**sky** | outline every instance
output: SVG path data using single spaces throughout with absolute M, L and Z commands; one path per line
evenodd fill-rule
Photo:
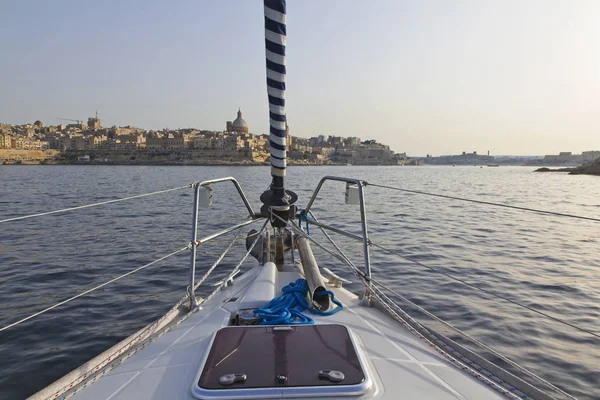
M 412 1 L 390 0 L 288 0 L 287 83 L 287 114 L 292 136 L 308 137 L 317 135 L 356 136 L 389 144 L 393 150 L 414 156 L 452 154 L 464 151 L 496 154 L 539 155 L 570 151 L 600 150 L 600 2 L 596 0 L 426 0 Z M 226 120 L 233 120 L 239 106 L 252 133 L 268 133 L 268 109 L 265 76 L 263 10 L 261 0 L 179 1 L 128 0 L 86 1 L 74 0 L 0 1 L 0 122 L 20 124 L 40 120 L 47 125 L 59 124 L 58 117 L 84 120 L 98 112 L 104 126 L 132 125 L 148 129 L 196 127 L 201 129 L 224 130 Z

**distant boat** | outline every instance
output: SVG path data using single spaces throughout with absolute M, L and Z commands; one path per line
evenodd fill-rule
M 488 167 L 499 167 L 499 164 L 490 164 L 488 165 L 486 166 Z

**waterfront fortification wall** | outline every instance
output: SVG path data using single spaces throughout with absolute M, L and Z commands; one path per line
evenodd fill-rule
M 154 164 L 159 165 L 182 164 L 248 164 L 261 163 L 265 161 L 265 157 L 262 153 L 245 150 L 241 151 L 235 150 L 217 149 L 203 150 L 199 149 L 173 150 L 128 150 L 124 151 L 106 150 L 66 151 L 62 154 L 61 163 L 72 164 Z
M 39 164 L 55 158 L 60 152 L 56 150 L 34 150 L 0 149 L 0 164 Z

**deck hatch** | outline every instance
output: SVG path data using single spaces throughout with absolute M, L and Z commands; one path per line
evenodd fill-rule
M 363 393 L 371 386 L 349 330 L 344 325 L 304 325 L 300 326 L 243 326 L 222 328 L 214 335 L 212 343 L 201 369 L 194 392 L 199 398 L 244 398 L 244 393 L 250 397 L 255 397 L 257 389 L 266 397 L 285 396 L 286 392 L 298 395 L 307 394 L 350 395 Z M 244 376 L 232 383 L 230 376 Z

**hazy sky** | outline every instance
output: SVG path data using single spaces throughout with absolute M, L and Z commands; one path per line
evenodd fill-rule
M 600 149 L 600 0 L 530 0 L 412 1 L 288 0 L 288 119 L 293 136 L 327 134 L 374 138 L 410 155 L 445 154 L 476 150 L 493 154 L 539 154 Z M 265 76 L 262 0 L 214 1 L 80 1 L 20 1 L 0 1 L 0 122 L 23 123 L 40 119 L 46 124 L 58 124 L 56 117 L 85 119 L 97 110 L 104 125 L 134 125 L 148 129 L 187 127 L 222 130 L 240 106 L 253 133 L 269 132 Z

